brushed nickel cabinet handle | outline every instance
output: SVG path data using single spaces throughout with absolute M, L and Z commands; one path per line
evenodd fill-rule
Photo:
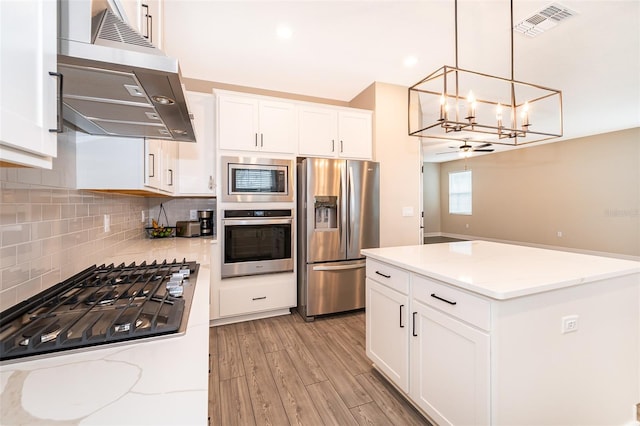
M 148 177 L 155 177 L 155 158 L 154 154 L 150 153 L 151 154 L 148 154 L 150 161 L 150 165 L 149 169 L 150 175 L 149 173 Z
M 59 82 L 58 87 L 58 97 L 57 101 L 58 107 L 57 128 L 53 129 L 49 129 L 50 133 L 63 133 L 63 78 L 64 80 L 63 74 L 56 72 L 51 72 L 50 70 L 49 75 L 57 77 Z
M 413 312 L 412 315 L 412 322 L 413 320 L 412 329 L 412 334 L 415 338 L 416 337 L 418 336 L 416 332 L 416 318 L 417 312 Z
M 432 293 L 431 296 L 432 297 L 449 304 L 452 305 L 456 305 L 457 303 L 458 302 L 448 300 L 444 298 L 438 296 L 434 293 Z

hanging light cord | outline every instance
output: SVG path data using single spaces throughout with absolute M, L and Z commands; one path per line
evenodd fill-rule
M 511 0 L 510 3 L 510 29 L 511 51 L 511 79 L 513 82 L 514 78 L 514 43 L 513 26 L 514 28 L 513 19 L 513 0 Z
M 457 0 L 455 0 L 454 3 L 454 22 L 455 44 L 455 67 L 459 69 L 458 62 L 458 4 Z

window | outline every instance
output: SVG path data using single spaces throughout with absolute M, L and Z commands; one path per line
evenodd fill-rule
M 453 214 L 472 215 L 472 175 L 471 171 L 464 171 L 460 172 L 449 172 L 449 213 Z

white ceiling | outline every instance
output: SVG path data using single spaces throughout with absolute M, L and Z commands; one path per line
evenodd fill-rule
M 349 101 L 375 81 L 409 87 L 444 64 L 454 65 L 453 0 L 389 1 L 244 1 L 164 0 L 164 51 L 179 59 L 184 77 L 344 101 Z M 640 126 L 640 0 L 558 0 L 560 4 L 579 13 L 533 39 L 515 33 L 515 79 L 563 91 L 564 137 L 560 140 Z M 509 0 L 460 0 L 458 8 L 459 26 L 459 67 L 505 77 L 510 76 L 509 19 Z M 452 142 L 430 142 L 423 144 L 425 161 L 447 161 L 458 158 L 457 154 L 439 155 L 435 153 L 451 150 Z M 516 23 L 548 5 L 551 1 L 514 0 L 514 19 Z M 292 37 L 285 41 L 276 36 L 277 27 L 284 24 L 292 29 Z M 410 55 L 417 57 L 417 63 L 409 69 L 403 65 L 404 58 Z M 497 151 L 505 148 L 495 145 Z

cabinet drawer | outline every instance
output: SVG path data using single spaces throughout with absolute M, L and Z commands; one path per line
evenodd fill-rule
M 286 281 L 261 284 L 241 285 L 230 287 L 224 287 L 219 290 L 220 317 L 239 315 L 290 307 L 296 306 L 296 296 L 295 281 L 290 281 Z
M 366 263 L 366 276 L 369 278 L 396 290 L 404 294 L 409 294 L 409 272 L 379 261 L 373 259 L 367 258 Z
M 490 302 L 482 298 L 418 275 L 413 275 L 412 280 L 412 295 L 414 299 L 426 304 L 484 330 L 490 331 Z

